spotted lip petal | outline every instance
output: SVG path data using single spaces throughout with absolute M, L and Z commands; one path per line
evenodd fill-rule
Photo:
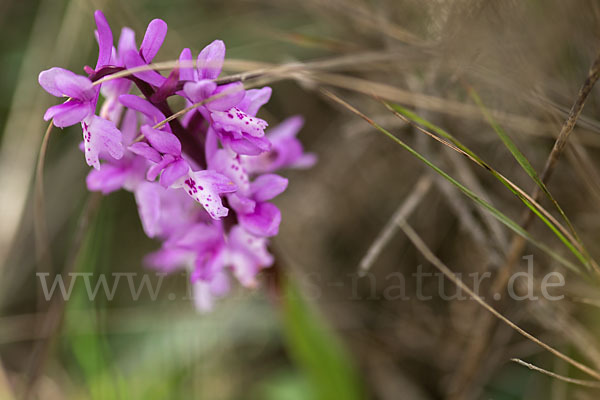
M 232 193 L 237 190 L 236 184 L 227 177 L 213 170 L 203 170 L 194 172 L 190 171 L 186 177 L 182 178 L 172 187 L 183 187 L 188 194 L 196 201 L 203 206 L 212 219 L 219 219 L 228 215 L 228 209 L 223 206 L 220 194 Z
M 234 182 L 238 189 L 238 193 L 244 195 L 249 195 L 250 184 L 248 175 L 237 156 L 231 152 L 224 149 L 219 149 L 214 154 L 209 163 L 210 167 L 220 173 L 226 176 Z
M 109 155 L 115 159 L 119 159 L 123 157 L 124 151 L 122 143 L 122 135 L 113 122 L 94 115 L 85 119 L 82 123 L 84 143 L 85 156 L 87 164 L 98 170 L 100 169 L 99 156 L 104 153 Z
M 216 129 L 232 133 L 235 138 L 241 138 L 243 133 L 254 137 L 260 137 L 264 136 L 264 129 L 268 126 L 267 122 L 259 118 L 253 117 L 247 114 L 238 108 L 234 107 L 227 111 L 213 111 L 211 114 L 212 119 Z

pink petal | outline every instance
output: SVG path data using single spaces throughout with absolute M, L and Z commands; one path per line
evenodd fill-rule
M 264 130 L 268 124 L 264 120 L 249 115 L 235 107 L 227 111 L 213 111 L 211 115 L 214 124 L 217 131 L 221 130 L 239 135 L 244 134 L 255 137 L 260 137 L 264 136 Z
M 132 109 L 138 111 L 147 117 L 149 124 L 156 124 L 164 120 L 165 118 L 164 114 L 148 101 L 138 96 L 130 94 L 126 94 L 119 96 L 119 100 L 124 106 Z
M 160 217 L 160 191 L 165 190 L 159 185 L 154 183 L 146 182 L 138 186 L 134 193 L 140 217 L 145 234 L 152 238 L 159 233 L 159 229 L 158 225 Z
M 245 94 L 243 84 L 239 82 L 229 84 L 220 86 L 209 95 L 211 97 L 217 97 L 206 104 L 207 108 L 214 111 L 226 111 L 235 106 L 243 99 Z
M 142 42 L 140 49 L 142 56 L 147 63 L 150 63 L 159 50 L 163 43 L 167 33 L 167 26 L 166 22 L 160 19 L 154 19 L 149 24 Z
M 191 252 L 187 250 L 175 248 L 163 248 L 146 256 L 144 260 L 145 264 L 153 268 L 166 272 L 171 272 L 185 265 L 187 261 L 191 258 Z
M 154 86 L 159 87 L 161 86 L 166 78 L 161 75 L 157 72 L 153 70 L 147 70 L 145 71 L 137 72 L 132 75 Z M 138 52 L 131 50 L 123 52 L 125 53 L 122 56 L 124 60 L 126 68 L 133 68 L 142 66 L 148 64 L 142 57 Z
M 109 25 L 103 13 L 98 9 L 94 14 L 95 19 L 97 27 L 97 31 L 99 50 L 99 54 L 96 69 L 97 70 L 101 67 L 110 63 L 110 61 L 113 45 L 113 38 L 111 30 Z
M 237 212 L 243 214 L 250 214 L 254 212 L 256 204 L 256 202 L 248 197 L 242 196 L 237 193 L 233 193 L 228 196 L 228 200 L 231 207 Z
M 229 236 L 229 246 L 233 251 L 238 252 L 245 253 L 248 257 L 253 259 L 260 267 L 269 267 L 274 261 L 274 257 L 267 251 L 268 239 L 261 237 L 256 237 L 239 225 L 235 225 L 231 230 Z
M 214 79 L 218 77 L 221 71 L 225 55 L 225 44 L 220 40 L 215 40 L 201 51 L 197 60 L 197 68 L 199 76 L 199 79 Z
M 154 129 L 146 124 L 141 127 L 141 132 L 146 138 L 152 146 L 155 149 L 164 154 L 170 154 L 176 156 L 181 155 L 181 144 L 178 138 L 174 134 L 156 129 Z
M 232 180 L 236 185 L 239 192 L 243 195 L 249 195 L 250 184 L 248 175 L 237 156 L 228 150 L 222 149 L 218 149 L 215 153 L 210 161 L 210 167 L 220 173 L 223 174 Z
M 202 205 L 208 213 L 214 219 L 219 219 L 228 215 L 228 210 L 223 205 L 219 194 L 235 192 L 236 188 L 235 184 L 228 177 L 211 170 L 203 170 L 191 173 L 187 179 L 180 184 L 192 198 Z
M 99 155 L 107 153 L 112 157 L 116 159 L 122 158 L 124 150 L 122 143 L 122 135 L 113 122 L 94 115 L 88 118 L 82 122 L 85 154 L 87 164 L 99 170 L 100 168 L 99 159 Z
M 179 67 L 180 73 L 180 79 L 184 81 L 190 81 L 194 80 L 193 71 L 195 70 L 192 66 L 192 54 L 190 48 L 184 48 L 181 53 L 179 57 L 179 62 L 184 66 Z
M 64 103 L 49 108 L 44 115 L 44 120 L 54 119 L 54 125 L 61 128 L 73 125 L 82 121 L 90 115 L 93 111 L 89 103 L 82 103 L 76 100 L 71 100 Z
M 300 116 L 293 116 L 286 119 L 273 128 L 269 129 L 267 134 L 270 139 L 274 142 L 284 139 L 288 139 L 296 137 L 297 134 L 304 124 L 304 119 Z
M 226 137 L 222 139 L 225 145 L 226 145 L 237 154 L 254 156 L 259 155 L 268 151 L 271 149 L 271 144 L 269 140 L 263 137 L 259 138 L 249 136 L 241 139 L 231 139 Z
M 254 213 L 250 214 L 242 214 L 238 216 L 240 223 L 246 230 L 254 235 L 268 237 L 277 235 L 279 229 L 279 225 L 281 221 L 281 213 L 277 207 L 270 203 L 257 203 Z
M 188 163 L 184 159 L 180 159 L 168 165 L 163 171 L 160 177 L 160 184 L 165 188 L 169 187 L 175 183 L 179 179 L 183 176 L 186 175 L 190 168 Z
M 91 101 L 95 96 L 95 91 L 90 80 L 86 77 L 78 75 L 68 70 L 56 67 L 43 71 L 39 75 L 38 80 L 41 86 L 49 93 L 55 96 L 60 97 L 64 96 L 85 101 Z
M 105 194 L 110 193 L 123 187 L 124 184 L 127 177 L 126 171 L 119 167 L 109 164 L 103 164 L 101 170 L 92 169 L 88 174 L 86 178 L 86 182 L 88 190 L 93 191 L 99 191 Z
M 163 159 L 157 164 L 153 165 L 149 168 L 147 172 L 146 179 L 150 181 L 154 181 L 158 176 L 164 168 L 166 168 L 169 164 L 173 162 L 175 158 L 172 155 L 168 154 L 161 158 Z
M 134 141 L 138 133 L 137 128 L 137 114 L 135 110 L 131 109 L 127 109 L 124 116 L 120 126 L 123 137 L 123 141 L 124 145 L 128 145 Z
M 128 51 L 132 50 L 137 52 L 136 45 L 135 36 L 135 32 L 131 29 L 127 27 L 123 27 L 121 32 L 118 43 L 119 65 L 124 66 L 123 54 Z
M 288 183 L 287 179 L 275 174 L 266 174 L 260 176 L 253 181 L 251 185 L 252 187 L 253 197 L 256 202 L 264 202 L 272 199 L 283 192 L 287 187 Z
M 141 142 L 135 142 L 127 148 L 133 153 L 140 156 L 153 162 L 158 163 L 163 159 L 158 152 L 154 148 L 150 147 L 147 143 Z
M 290 167 L 301 169 L 307 169 L 313 167 L 316 163 L 318 159 L 315 153 L 304 153 L 303 155 L 298 158 L 290 164 Z
M 251 116 L 255 116 L 260 108 L 269 101 L 273 90 L 269 87 L 264 87 L 260 89 L 253 89 L 247 90 L 244 98 L 237 107 L 239 108 Z
M 209 97 L 213 93 L 217 86 L 213 81 L 207 80 L 203 80 L 196 82 L 194 81 L 185 83 L 183 89 L 185 94 L 193 103 L 197 103 L 202 101 Z

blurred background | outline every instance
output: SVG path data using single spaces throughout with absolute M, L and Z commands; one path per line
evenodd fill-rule
M 487 315 L 476 301 L 447 298 L 458 292 L 452 281 L 437 275 L 424 275 L 422 288 L 411 276 L 419 270 L 431 274 L 437 271 L 393 222 L 398 209 L 436 256 L 472 286 L 467 274 L 489 272 L 492 278 L 482 283 L 480 293 L 507 317 L 545 342 L 594 369 L 600 369 L 598 280 L 572 272 L 529 244 L 521 255 L 532 255 L 536 280 L 555 270 L 566 276 L 566 285 L 552 292 L 566 297 L 559 301 L 493 301 L 488 287 L 506 264 L 513 233 L 444 179 L 349 110 L 322 93 L 326 89 L 353 105 L 518 223 L 527 207 L 491 174 L 394 115 L 377 98 L 395 101 L 455 136 L 528 194 L 536 186 L 485 118 L 486 109 L 537 171 L 541 172 L 555 140 L 600 48 L 600 5 L 592 0 L 538 0 L 493 2 L 482 0 L 231 0 L 225 1 L 1 0 L 0 5 L 0 91 L 0 376 L 0 399 L 464 399 L 597 399 L 599 390 L 558 380 L 509 361 L 516 357 L 572 379 L 590 378 Z M 272 125 L 294 114 L 307 120 L 299 136 L 306 149 L 317 154 L 320 162 L 310 170 L 286 172 L 290 187 L 276 202 L 283 214 L 282 228 L 270 247 L 277 258 L 276 273 L 265 271 L 257 290 L 237 289 L 209 314 L 198 314 L 187 294 L 188 279 L 183 273 L 165 277 L 156 299 L 144 289 L 136 300 L 122 283 L 111 300 L 101 295 L 89 302 L 85 286 L 79 281 L 67 303 L 44 301 L 38 272 L 53 276 L 59 272 L 148 274 L 151 286 L 159 279 L 142 264 L 143 256 L 160 245 L 143 234 L 133 196 L 123 191 L 104 197 L 87 192 L 84 179 L 88 171 L 77 145 L 82 138 L 78 127 L 52 131 L 45 160 L 43 202 L 33 194 L 36 164 L 45 129 L 44 110 L 57 102 L 37 85 L 38 72 L 56 65 L 79 73 L 96 59 L 93 11 L 102 8 L 116 36 L 122 26 L 133 27 L 139 41 L 149 20 L 162 18 L 170 30 L 156 61 L 174 60 L 184 46 L 196 53 L 216 38 L 227 44 L 228 73 L 245 72 L 253 62 L 272 64 L 306 63 L 306 69 L 272 83 L 273 97 L 260 113 Z M 599 88 L 595 86 L 548 187 L 571 220 L 592 258 L 600 256 Z M 575 259 L 539 219 L 529 229 L 535 238 L 568 259 Z M 50 254 L 39 246 L 34 221 L 47 227 Z M 520 259 L 514 271 L 526 271 L 527 262 Z M 540 202 L 557 216 L 549 200 Z M 359 265 L 369 272 L 363 278 L 358 275 Z M 473 91 L 481 98 L 482 106 L 473 101 Z

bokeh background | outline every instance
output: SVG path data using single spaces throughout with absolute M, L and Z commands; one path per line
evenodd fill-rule
M 528 193 L 534 186 L 467 92 L 470 86 L 538 172 L 542 169 L 561 126 L 600 47 L 600 6 L 594 0 L 539 0 L 494 2 L 482 0 L 287 0 L 169 1 L 1 0 L 0 11 L 0 243 L 0 398 L 56 399 L 514 399 L 596 399 L 598 390 L 565 383 L 510 362 L 517 357 L 565 376 L 588 378 L 499 322 L 481 325 L 483 310 L 475 301 L 445 300 L 440 294 L 440 281 L 449 295 L 457 291 L 450 281 L 433 275 L 424 279 L 424 292 L 431 300 L 419 300 L 413 274 L 421 266 L 426 273 L 436 271 L 392 222 L 392 215 L 411 197 L 414 204 L 406 218 L 436 255 L 453 270 L 463 274 L 489 272 L 494 276 L 504 264 L 513 233 L 392 141 L 322 93 L 324 88 L 345 99 L 518 222 L 526 207 L 487 172 L 393 115 L 374 96 L 400 103 L 452 133 Z M 275 201 L 284 213 L 280 233 L 272 242 L 277 272 L 265 273 L 257 290 L 237 289 L 209 314 L 198 314 L 187 296 L 187 278 L 183 273 L 166 277 L 155 300 L 145 290 L 135 302 L 124 283 L 110 302 L 103 295 L 90 302 L 80 282 L 67 303 L 44 302 L 36 272 L 148 273 L 153 284 L 158 280 L 142 263 L 143 256 L 159 246 L 143 234 L 132 195 L 121 191 L 103 198 L 85 191 L 87 169 L 79 152 L 80 128 L 55 129 L 50 136 L 44 169 L 43 208 L 33 192 L 36 163 L 46 125 L 41 116 L 56 100 L 37 86 L 38 72 L 56 65 L 78 72 L 95 60 L 93 10 L 103 9 L 116 35 L 122 26 L 132 26 L 140 39 L 149 20 L 162 17 L 170 30 L 156 61 L 174 60 L 183 46 L 195 53 L 216 38 L 226 41 L 228 59 L 277 64 L 350 59 L 272 83 L 274 95 L 260 115 L 272 125 L 292 115 L 301 114 L 307 121 L 299 137 L 307 149 L 317 154 L 320 162 L 310 170 L 288 171 L 289 189 Z M 567 277 L 561 302 L 503 300 L 491 303 L 509 318 L 549 344 L 595 368 L 600 368 L 598 286 L 594 280 L 570 272 L 530 245 L 523 254 L 533 254 L 535 277 L 557 270 Z M 599 89 L 594 88 L 549 186 L 593 256 L 600 256 Z M 361 279 L 356 271 L 386 225 L 392 233 Z M 539 220 L 530 231 L 538 239 L 568 258 L 568 251 Z M 36 246 L 36 224 L 46 224 L 51 254 Z M 405 299 L 398 296 L 399 272 L 405 277 Z M 244 70 L 240 63 L 228 67 L 229 74 Z

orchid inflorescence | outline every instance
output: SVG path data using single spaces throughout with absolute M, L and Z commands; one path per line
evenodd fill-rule
M 304 122 L 299 116 L 291 117 L 265 134 L 267 122 L 255 116 L 260 107 L 268 102 L 272 92 L 270 87 L 246 90 L 241 82 L 218 83 L 225 55 L 225 44 L 217 39 L 202 50 L 194 63 L 191 50 L 187 48 L 181 52 L 178 64 L 166 78 L 150 66 L 167 34 L 167 24 L 158 18 L 150 22 L 138 50 L 133 30 L 123 27 L 116 49 L 111 30 L 103 13 L 95 11 L 96 37 L 100 49 L 96 68 L 85 66 L 86 77 L 61 68 L 52 68 L 39 74 L 39 83 L 51 95 L 68 98 L 64 103 L 50 107 L 43 117 L 61 128 L 81 123 L 83 133 L 82 147 L 87 164 L 93 168 L 86 179 L 88 189 L 106 194 L 122 188 L 134 194 L 143 228 L 148 236 L 162 241 L 162 248 L 146 257 L 147 264 L 164 272 L 185 268 L 190 271 L 195 303 L 200 310 L 210 310 L 216 298 L 228 293 L 230 285 L 228 268 L 243 286 L 255 287 L 257 272 L 273 264 L 273 257 L 268 251 L 268 238 L 278 233 L 282 213 L 270 201 L 286 189 L 288 180 L 272 172 L 285 167 L 307 168 L 315 163 L 315 155 L 305 153 L 296 135 Z M 173 96 L 182 97 L 190 110 L 181 119 L 171 118 L 174 114 L 166 100 Z M 135 85 L 143 96 L 129 93 Z M 104 100 L 96 115 L 100 93 Z

